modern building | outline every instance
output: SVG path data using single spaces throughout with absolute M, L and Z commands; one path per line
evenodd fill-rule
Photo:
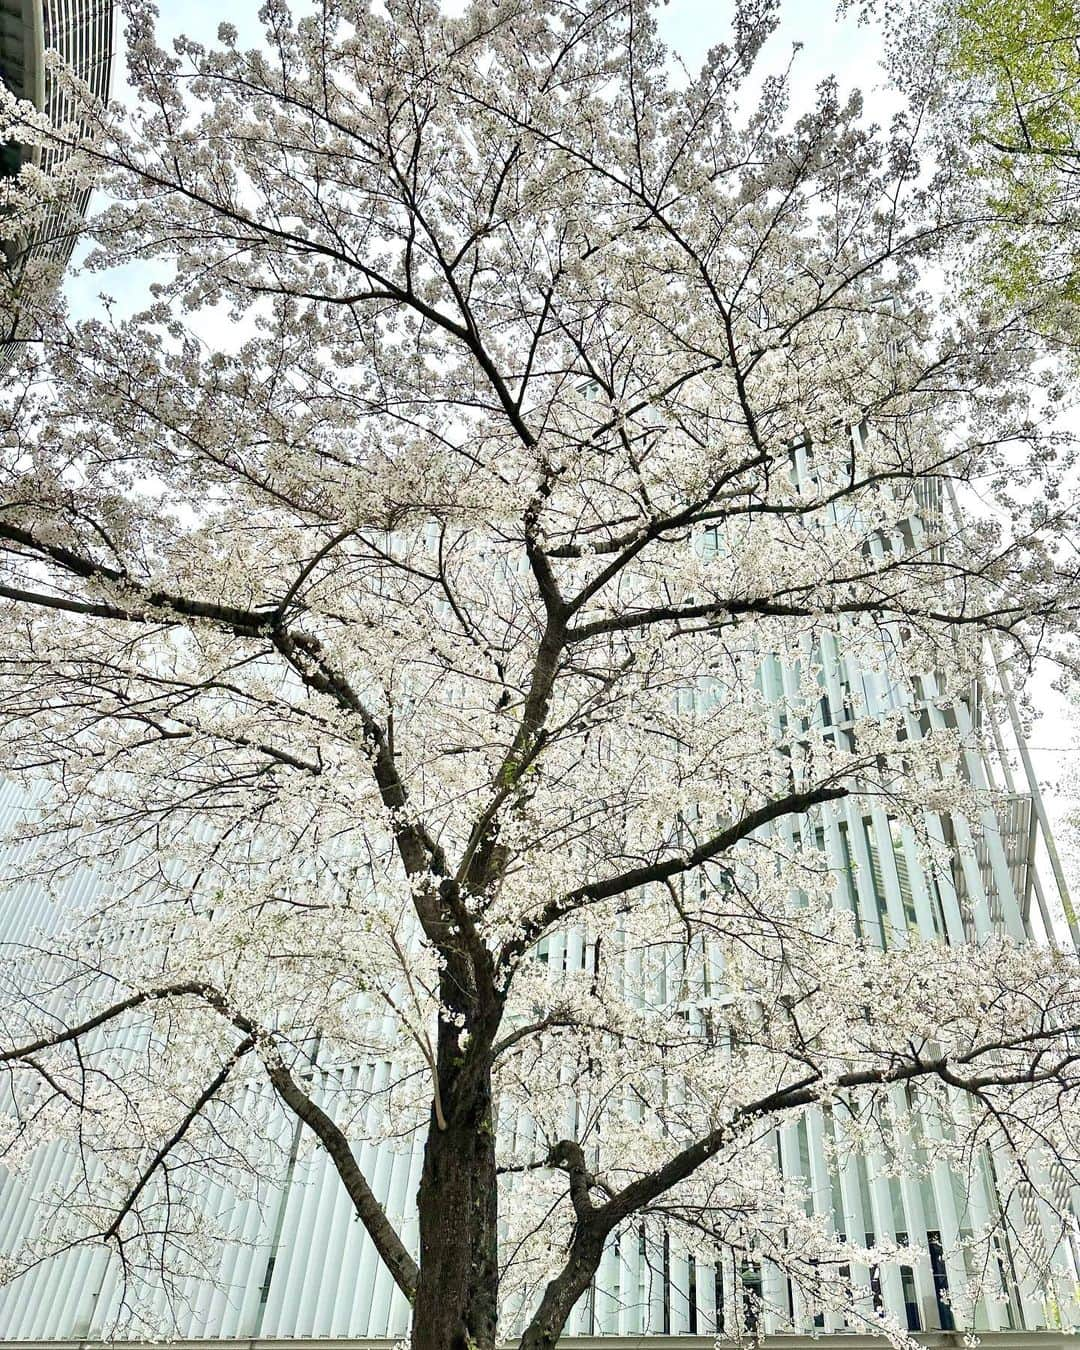
M 114 0 L 0 0 L 0 79 L 9 92 L 45 112 L 59 125 L 71 121 L 70 100 L 46 58 L 46 52 L 55 52 L 98 99 L 108 99 L 114 49 Z M 64 265 L 69 260 L 89 201 L 88 191 L 77 191 L 66 201 L 53 205 L 29 237 L 6 246 L 8 275 L 18 276 L 30 255 Z M 27 148 L 9 143 L 0 148 L 0 175 L 15 174 L 28 157 L 45 172 L 55 169 L 65 153 L 59 148 Z
M 821 1111 L 776 1132 L 776 1147 L 785 1175 L 803 1178 L 813 1212 L 853 1241 L 908 1240 L 924 1253 L 912 1266 L 852 1268 L 849 1277 L 870 1311 L 885 1311 L 932 1346 L 952 1345 L 954 1331 L 974 1328 L 985 1343 L 1015 1350 L 1057 1350 L 1080 1321 L 1080 1227 L 1045 1202 L 1056 1180 L 1011 1199 L 1015 1223 L 1052 1260 L 1054 1280 L 1039 1282 L 1003 1236 L 996 1251 L 1001 1297 L 983 1300 L 959 1322 L 956 1313 L 970 1276 L 963 1239 L 983 1226 L 999 1204 L 998 1161 L 989 1151 L 963 1183 L 941 1163 L 907 1176 L 874 1151 L 845 1155 L 842 1119 Z M 390 1345 L 407 1333 L 408 1305 L 382 1266 L 325 1154 L 303 1149 L 299 1124 L 280 1139 L 286 1165 L 251 1198 L 237 1200 L 226 1184 L 206 1184 L 205 1207 L 228 1231 L 217 1268 L 170 1291 L 150 1289 L 149 1303 L 183 1344 L 264 1346 L 337 1344 Z M 966 756 L 971 781 L 999 788 L 1006 805 L 973 833 L 962 820 L 930 819 L 930 829 L 952 848 L 952 876 L 927 874 L 910 828 L 880 808 L 865 812 L 845 803 L 824 807 L 816 837 L 839 879 L 838 902 L 853 914 L 858 929 L 886 947 L 908 931 L 956 945 L 1000 931 L 1020 940 L 1067 941 L 1075 923 L 1054 855 L 1040 868 L 1035 846 L 1046 819 L 1033 781 L 1017 786 L 1009 760 L 1029 763 L 1021 739 L 1012 747 Z M 836 1315 L 810 1313 L 779 1268 L 733 1253 L 725 1261 L 703 1260 L 692 1247 L 629 1229 L 610 1246 L 594 1288 L 582 1298 L 567 1329 L 568 1343 L 672 1344 L 664 1338 L 753 1338 L 765 1330 L 787 1348 L 831 1332 L 861 1349 L 872 1342 Z M 68 1250 L 0 1288 L 0 1341 L 19 1347 L 81 1347 L 108 1339 L 125 1292 L 123 1273 L 103 1248 Z M 837 646 L 811 655 L 822 668 L 818 723 L 843 739 L 856 717 L 902 712 L 912 741 L 946 724 L 967 732 L 980 716 L 978 688 L 957 708 L 942 710 L 932 674 L 922 678 L 914 705 L 887 669 L 862 668 Z M 37 1196 L 63 1189 L 78 1164 L 58 1143 L 38 1151 L 29 1178 L 0 1182 L 0 1252 L 13 1249 L 34 1228 Z M 416 1234 L 413 1206 L 421 1164 L 419 1148 L 359 1146 L 362 1169 L 407 1241 Z M 307 1082 L 331 1111 L 336 1091 L 358 1087 L 379 1090 L 392 1066 L 381 1062 L 321 1066 L 315 1053 Z M 44 894 L 26 887 L 0 897 L 0 942 L 50 923 L 51 904 Z M 562 970 L 592 969 L 588 944 L 570 931 L 544 940 L 541 957 Z M 943 505 L 937 484 L 922 485 L 905 526 L 908 547 Z M 784 662 L 770 658 L 761 672 L 766 693 L 795 696 L 796 676 Z M 687 1016 L 699 1016 L 709 997 L 720 997 L 703 952 L 699 994 L 688 1001 Z M 20 806 L 15 791 L 0 788 L 2 823 Z M 915 1147 L 932 1156 L 938 1122 L 930 1122 Z M 89 872 L 73 885 L 78 900 L 102 883 Z M 990 659 L 985 682 L 1009 678 Z

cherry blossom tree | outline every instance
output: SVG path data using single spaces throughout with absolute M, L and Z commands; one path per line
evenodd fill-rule
M 1080 1081 L 1080 975 L 1074 954 L 973 918 L 978 939 L 859 924 L 820 841 L 828 809 L 886 810 L 913 833 L 928 876 L 948 864 L 932 821 L 979 818 L 989 805 L 964 769 L 976 744 L 954 729 L 920 733 L 918 709 L 963 707 L 991 632 L 1021 671 L 1041 652 L 1069 660 L 1077 600 L 1074 506 L 1057 495 L 1070 450 L 1037 416 L 1047 381 L 1011 315 L 978 321 L 930 297 L 925 278 L 965 224 L 946 171 L 919 173 L 914 131 L 873 129 L 827 82 L 801 118 L 788 112 L 786 76 L 760 76 L 760 50 L 777 23 L 770 0 L 746 0 L 697 73 L 678 69 L 641 0 L 478 0 L 453 18 L 425 0 L 263 9 L 264 45 L 244 52 L 226 23 L 216 45 L 158 49 L 150 7 L 126 5 L 133 111 L 86 108 L 95 130 L 57 170 L 99 184 L 96 265 L 156 277 L 140 313 L 73 321 L 55 297 L 20 297 L 20 347 L 3 394 L 2 769 L 31 794 L 13 872 L 57 894 L 64 922 L 7 950 L 0 1008 L 5 1164 L 17 1173 L 44 1139 L 62 1137 L 84 1162 L 78 1182 L 8 1274 L 73 1243 L 106 1243 L 137 1284 L 213 1246 L 199 1178 L 254 1179 L 275 1169 L 282 1116 L 326 1153 L 380 1257 L 411 1304 L 414 1350 L 487 1347 L 515 1324 L 528 1350 L 553 1346 L 613 1237 L 628 1227 L 688 1233 L 708 1253 L 754 1249 L 780 1264 L 814 1302 L 901 1335 L 851 1292 L 844 1268 L 905 1254 L 864 1250 L 808 1215 L 797 1179 L 779 1174 L 773 1131 L 814 1111 L 844 1118 L 847 1144 L 904 1147 L 931 1119 L 945 1122 L 934 1154 L 962 1172 L 992 1146 L 1012 1161 L 1003 1189 L 1024 1187 L 1032 1154 L 1074 1175 Z M 385 1212 L 360 1161 L 363 1140 L 423 1142 L 416 1245 Z M 854 700 L 841 727 L 820 712 L 825 677 L 843 656 L 892 681 L 893 711 Z M 15 224 L 57 186 L 26 171 L 4 189 Z M 960 534 L 939 493 L 945 481 L 985 505 Z M 75 136 L 12 108 L 13 135 L 57 142 Z M 349 1065 L 392 1063 L 388 1084 L 350 1086 Z M 92 903 L 63 898 L 76 869 L 100 875 Z M 580 954 L 555 968 L 553 942 Z

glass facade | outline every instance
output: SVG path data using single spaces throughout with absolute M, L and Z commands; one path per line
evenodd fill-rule
M 98 99 L 107 100 L 114 50 L 114 6 L 111 0 L 0 0 L 0 78 L 11 92 L 49 114 L 58 125 L 71 122 L 75 111 L 70 98 L 46 60 L 45 53 L 54 50 Z M 17 268 L 30 254 L 63 264 L 69 260 L 89 199 L 89 191 L 73 191 L 66 200 L 52 204 L 29 238 L 9 247 L 8 265 Z M 54 171 L 67 153 L 60 147 L 25 148 L 10 143 L 1 149 L 0 174 L 12 174 L 28 158 L 46 173 Z

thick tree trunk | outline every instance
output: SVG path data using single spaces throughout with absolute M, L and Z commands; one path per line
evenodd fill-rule
M 432 1114 L 418 1198 L 420 1249 L 420 1271 L 413 1313 L 412 1350 L 492 1350 L 495 1344 L 498 1295 L 497 1230 L 498 1215 L 493 1103 L 488 1055 L 473 1039 L 463 1055 L 456 1027 L 440 1026 L 438 1061 L 440 1100 Z

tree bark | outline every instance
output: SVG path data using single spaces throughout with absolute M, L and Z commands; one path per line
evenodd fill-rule
M 608 1229 L 586 1222 L 579 1224 L 565 1267 L 547 1286 L 543 1296 L 520 1341 L 519 1350 L 553 1350 L 577 1301 L 589 1286 L 599 1266 Z
M 493 1350 L 496 1336 L 498 1293 L 497 1223 L 498 1219 L 494 1105 L 491 1086 L 490 1053 L 482 1038 L 471 1037 L 463 1051 L 459 1028 L 440 1022 L 438 1052 L 439 1105 L 443 1121 L 433 1105 L 418 1197 L 420 1252 L 420 1272 L 413 1311 L 412 1350 Z

